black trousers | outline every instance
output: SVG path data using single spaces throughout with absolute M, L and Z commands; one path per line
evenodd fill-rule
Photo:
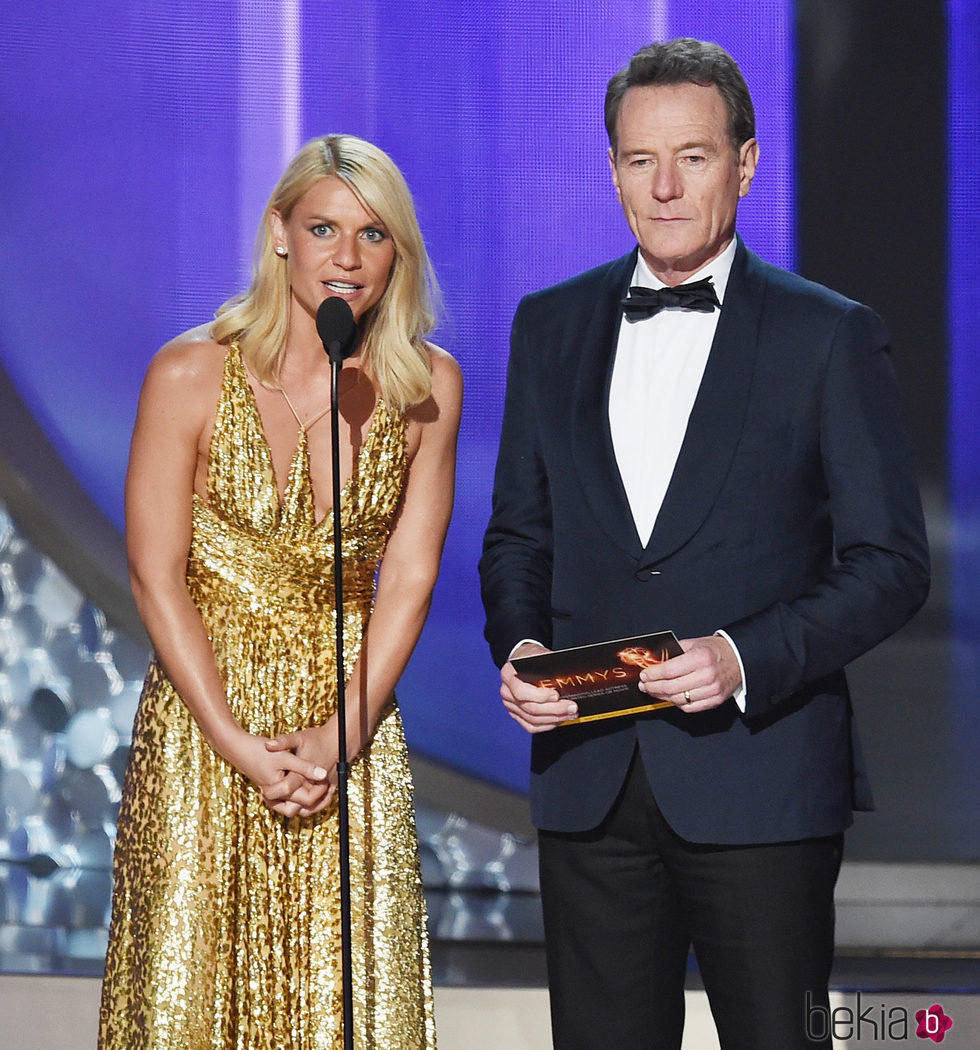
M 827 1004 L 834 940 L 833 892 L 840 866 L 843 836 L 758 846 L 708 846 L 684 841 L 673 832 L 659 812 L 637 753 L 620 797 L 602 825 L 585 833 L 539 833 L 540 872 L 555 1050 L 679 1050 L 684 1020 L 684 984 L 689 948 L 693 946 L 723 1050 L 831 1050 L 830 1038 L 809 1040 L 808 1029 L 822 1035 L 825 1024 L 807 1026 L 810 1008 Z

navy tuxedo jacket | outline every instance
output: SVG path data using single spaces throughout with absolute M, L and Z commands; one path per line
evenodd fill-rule
M 837 833 L 850 824 L 853 810 L 871 807 L 843 666 L 903 625 L 924 600 L 928 589 L 928 555 L 920 503 L 884 325 L 870 309 L 760 260 L 739 242 L 714 342 L 660 515 L 645 548 L 638 537 L 614 456 L 608 420 L 608 391 L 619 321 L 636 253 L 524 298 L 514 320 L 505 410 L 491 516 L 480 566 L 490 645 L 499 665 L 522 637 L 562 648 L 671 628 L 681 639 L 727 630 L 744 660 L 748 694 L 744 715 L 731 699 L 711 712 L 686 715 L 676 709 L 559 728 L 532 738 L 531 813 L 538 827 L 569 832 L 595 827 L 618 794 L 637 742 L 657 803 L 676 833 L 693 842 L 758 844 Z

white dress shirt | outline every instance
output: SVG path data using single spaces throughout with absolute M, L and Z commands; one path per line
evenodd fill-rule
M 646 319 L 634 322 L 621 320 L 611 382 L 608 411 L 614 451 L 641 545 L 646 546 L 654 527 L 677 460 L 704 372 L 721 311 L 700 312 L 681 309 L 665 309 Z M 684 283 L 711 278 L 722 305 L 736 246 L 734 239 L 722 253 Z M 640 255 L 630 284 L 659 289 L 665 287 L 650 271 Z
M 608 411 L 614 451 L 640 542 L 646 547 L 658 517 L 685 436 L 687 425 L 704 373 L 721 311 L 702 312 L 680 309 L 666 309 L 637 322 L 621 321 L 611 380 Z M 683 283 L 710 278 L 722 306 L 736 249 L 734 237 L 724 251 Z M 631 284 L 657 289 L 665 287 L 639 255 Z M 745 673 L 740 654 L 732 639 L 723 631 L 719 631 L 735 652 L 743 682 L 734 697 L 741 711 L 745 710 Z

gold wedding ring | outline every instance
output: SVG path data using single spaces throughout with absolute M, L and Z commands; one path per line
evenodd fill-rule
M 689 690 L 685 690 L 684 695 L 685 703 L 688 704 L 691 702 L 691 694 Z

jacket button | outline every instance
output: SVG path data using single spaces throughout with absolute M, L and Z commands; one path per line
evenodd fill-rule
M 643 568 L 635 571 L 635 579 L 640 582 L 645 582 L 650 580 L 654 576 L 660 574 L 659 571 L 649 568 Z

